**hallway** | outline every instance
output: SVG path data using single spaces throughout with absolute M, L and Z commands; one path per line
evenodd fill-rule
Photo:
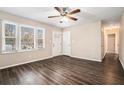
M 105 84 L 124 84 L 124 71 L 121 64 L 118 59 L 118 55 L 113 53 L 112 55 L 112 53 L 108 53 L 108 55 L 107 53 L 103 61 L 103 73 L 105 77 L 104 76 L 104 80 Z

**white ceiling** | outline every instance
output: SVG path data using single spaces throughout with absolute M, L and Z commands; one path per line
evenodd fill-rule
M 75 25 L 82 23 L 86 23 L 93 22 L 100 20 L 104 21 L 104 23 L 115 23 L 119 22 L 120 17 L 124 11 L 124 8 L 118 7 L 119 8 L 111 7 L 75 7 L 71 8 L 71 9 L 75 8 L 74 9 L 78 8 L 81 9 L 81 12 L 77 14 L 73 15 L 73 16 L 78 18 L 78 21 L 74 22 L 76 21 L 68 20 L 68 22 L 59 23 L 61 22 L 59 22 L 61 18 L 53 18 L 49 19 L 48 16 L 56 15 L 60 14 L 52 7 L 0 7 L 0 11 L 8 12 L 9 13 L 20 16 L 28 18 L 39 21 L 49 24 L 59 27 L 64 28 Z

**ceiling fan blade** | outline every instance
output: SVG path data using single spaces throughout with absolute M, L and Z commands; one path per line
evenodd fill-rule
M 57 7 L 53 7 L 60 13 L 62 12 L 61 8 Z
M 51 18 L 60 17 L 60 15 L 56 16 L 48 16 L 48 18 Z
M 70 16 L 65 16 L 68 18 L 72 20 L 77 21 L 78 19 L 74 17 Z
M 77 10 L 74 10 L 68 13 L 70 15 L 80 12 L 80 9 L 75 9 Z

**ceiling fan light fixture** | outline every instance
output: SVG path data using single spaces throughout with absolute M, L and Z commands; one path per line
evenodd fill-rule
M 73 15 L 80 12 L 80 9 L 69 10 L 71 9 L 67 7 L 54 7 L 56 11 L 57 10 L 60 14 L 59 16 L 49 16 L 48 18 L 62 17 L 60 21 L 60 23 L 67 22 L 68 22 L 68 19 L 70 19 L 74 21 L 77 21 L 78 19 L 70 15 Z
M 67 22 L 68 22 L 68 18 L 67 20 L 66 16 L 63 16 L 60 21 L 60 23 Z

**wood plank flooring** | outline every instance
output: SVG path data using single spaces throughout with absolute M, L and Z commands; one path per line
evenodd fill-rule
M 70 57 L 66 56 L 60 56 L 45 60 L 35 62 L 26 64 L 1 70 L 0 71 L 0 84 L 3 85 L 81 85 L 83 84 L 88 85 L 92 85 L 111 84 L 124 84 L 124 71 L 119 61 L 118 60 L 118 56 L 115 54 L 107 54 L 103 62 L 98 62 L 86 60 L 75 58 Z

